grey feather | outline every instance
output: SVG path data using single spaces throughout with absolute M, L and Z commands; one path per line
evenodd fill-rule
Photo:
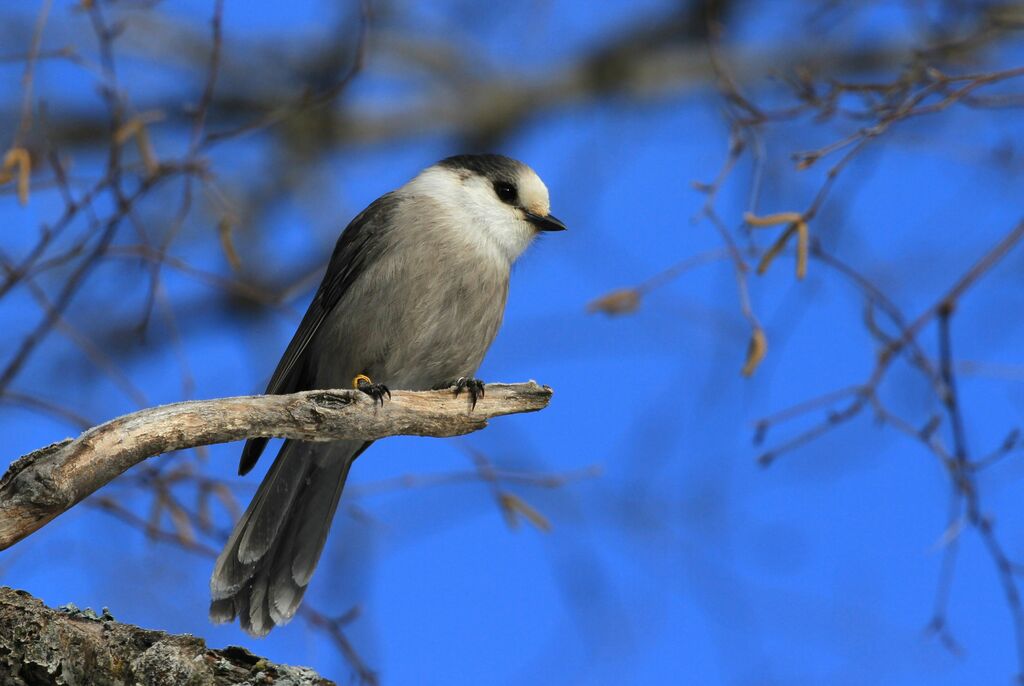
M 481 175 L 473 193 L 492 193 L 491 180 L 533 172 L 520 163 L 498 156 L 463 156 L 446 160 L 433 168 L 444 175 L 441 189 L 413 182 L 377 200 L 351 222 L 339 239 L 322 282 L 269 382 L 267 393 L 286 393 L 305 389 L 349 387 L 358 373 L 394 389 L 424 390 L 474 375 L 500 326 L 507 294 L 512 255 L 489 249 L 485 239 L 473 234 L 473 201 L 463 206 L 456 197 L 473 174 Z M 237 618 L 245 631 L 260 637 L 295 615 L 321 555 L 352 463 L 370 444 L 357 441 L 314 443 L 286 441 L 218 559 L 211 580 L 210 618 L 221 623 Z M 524 249 L 531 236 L 523 233 L 512 208 L 484 198 L 495 205 L 481 217 L 494 217 L 496 211 L 509 213 L 511 230 Z M 252 439 L 244 446 L 239 473 L 248 471 L 261 454 L 267 439 Z M 543 189 L 543 205 L 547 204 L 547 192 L 538 178 L 533 186 Z
M 277 366 L 266 389 L 265 394 L 283 394 L 313 388 L 315 380 L 307 363 L 309 359 L 307 349 L 311 341 L 351 285 L 362 272 L 366 264 L 374 259 L 382 250 L 382 239 L 396 203 L 392 193 L 378 199 L 352 220 L 337 242 L 323 280 L 300 324 Z M 252 469 L 268 442 L 267 437 L 246 440 L 240 460 L 239 474 L 243 475 Z

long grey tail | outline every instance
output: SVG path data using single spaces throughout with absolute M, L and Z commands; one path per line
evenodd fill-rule
M 211 620 L 218 623 L 229 622 L 238 616 L 242 629 L 254 636 L 265 636 L 274 626 L 288 622 L 297 610 L 322 552 L 352 461 L 371 444 L 358 441 L 341 441 L 329 443 L 286 441 L 247 509 L 236 525 L 223 551 L 218 558 L 210 582 L 212 600 L 209 612 Z

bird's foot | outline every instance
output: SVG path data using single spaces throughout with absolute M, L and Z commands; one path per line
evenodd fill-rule
M 485 393 L 484 381 L 471 377 L 460 377 L 446 387 L 453 388 L 456 398 L 464 391 L 468 392 L 471 402 L 471 407 L 474 409 L 478 399 L 484 397 Z
M 357 374 L 353 380 L 353 388 L 363 392 L 370 396 L 375 402 L 379 402 L 383 407 L 385 394 L 390 400 L 391 394 L 388 388 L 384 384 L 374 383 L 366 374 Z

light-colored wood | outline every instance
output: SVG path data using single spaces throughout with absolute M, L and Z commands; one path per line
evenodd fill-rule
M 285 395 L 245 396 L 176 403 L 138 411 L 93 427 L 74 439 L 66 439 L 17 458 L 0 481 L 0 549 L 5 549 L 37 530 L 133 466 L 152 456 L 193 447 L 264 436 L 314 441 L 345 439 L 373 440 L 396 435 L 446 437 L 470 433 L 483 428 L 491 417 L 542 410 L 551 399 L 552 389 L 532 382 L 517 384 L 489 384 L 473 408 L 467 392 L 456 397 L 451 389 L 435 391 L 396 391 L 381 405 L 363 392 L 352 390 L 314 390 Z

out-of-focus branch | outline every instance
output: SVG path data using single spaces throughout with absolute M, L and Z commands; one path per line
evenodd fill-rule
M 397 434 L 442 437 L 466 434 L 483 428 L 491 417 L 544 409 L 552 394 L 551 388 L 531 382 L 519 384 L 490 384 L 473 408 L 466 396 L 457 397 L 449 390 L 422 392 L 398 391 L 380 406 L 364 392 L 349 390 L 316 390 L 284 395 L 247 396 L 178 403 L 151 408 L 117 418 L 86 431 L 76 439 L 66 439 L 17 458 L 0 481 L 0 549 L 7 548 L 37 530 L 134 465 L 156 455 L 192 447 L 264 436 L 313 441 L 346 439 L 373 440 Z
M 771 465 L 778 457 L 812 441 L 854 418 L 870 407 L 878 408 L 878 390 L 897 357 L 913 346 L 922 330 L 945 313 L 954 309 L 968 290 L 987 274 L 1016 247 L 1024 240 L 1024 221 L 1021 221 L 969 268 L 941 297 L 903 328 L 897 336 L 887 339 L 877 356 L 872 373 L 864 383 L 834 391 L 758 422 L 758 434 L 761 439 L 769 427 L 780 421 L 786 421 L 828 405 L 833 401 L 849 395 L 852 401 L 842 409 L 832 409 L 824 420 L 785 442 L 761 454 L 757 460 L 764 466 Z M 945 450 L 928 444 L 948 467 L 949 456 Z M 940 378 L 940 390 L 948 384 Z M 926 442 L 929 437 L 925 431 Z
M 492 144 L 543 112 L 560 110 L 607 97 L 659 98 L 710 86 L 719 77 L 701 33 L 694 32 L 690 13 L 684 8 L 615 32 L 591 50 L 538 73 L 509 74 L 506 70 L 486 70 L 478 55 L 453 49 L 450 41 L 433 42 L 415 34 L 378 25 L 369 71 L 423 74 L 429 84 L 405 107 L 398 109 L 343 103 L 333 111 L 311 113 L 311 105 L 329 102 L 352 76 L 346 71 L 327 88 L 318 88 L 321 74 L 337 72 L 338 42 L 316 45 L 291 60 L 299 66 L 283 70 L 279 44 L 237 43 L 223 57 L 217 91 L 208 102 L 206 114 L 207 127 L 216 131 L 208 143 L 294 116 L 309 115 L 280 131 L 290 144 L 329 141 L 333 145 L 369 144 L 452 132 L 468 140 Z M 722 51 L 738 84 L 758 83 L 770 76 L 800 70 L 804 75 L 821 74 L 850 76 L 900 68 L 919 56 L 919 46 L 903 42 L 848 46 L 821 43 L 803 49 L 798 40 L 751 49 L 738 44 Z M 123 41 L 126 49 L 151 59 L 205 71 L 211 42 L 200 30 L 157 15 L 133 16 Z M 90 110 L 64 109 L 49 121 L 50 136 L 61 147 L 91 146 L 107 140 L 107 118 Z M 191 126 L 194 114 L 175 99 L 153 102 L 153 109 L 165 115 L 164 126 Z M 935 46 L 927 55 L 937 60 L 963 61 L 971 57 L 981 45 Z M 354 69 L 363 64 L 364 30 L 354 39 Z M 986 47 L 1013 33 L 996 22 Z M 443 66 L 424 69 L 423 55 L 444 55 Z M 0 110 L 0 121 L 16 120 L 17 112 Z
M 105 609 L 100 616 L 88 609 L 83 612 L 71 605 L 52 610 L 28 593 L 0 586 L 0 674 L 11 684 L 45 683 L 64 684 L 74 683 L 223 684 L 256 683 L 301 686 L 326 686 L 333 683 L 307 668 L 274 664 L 238 646 L 216 650 L 208 648 L 203 640 L 191 635 L 174 635 L 117 622 Z

